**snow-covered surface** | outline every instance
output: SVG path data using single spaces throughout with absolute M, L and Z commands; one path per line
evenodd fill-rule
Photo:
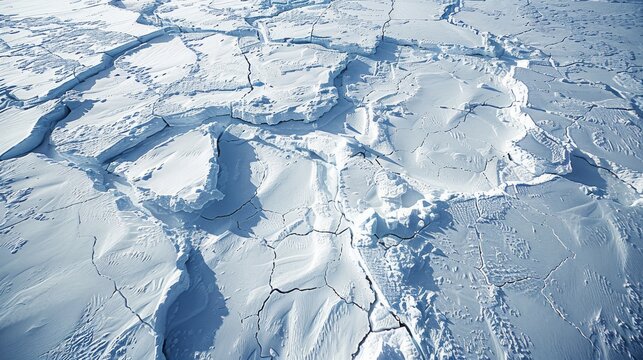
M 113 172 L 127 179 L 127 181 L 148 195 L 155 204 L 175 211 L 180 210 L 199 210 L 209 201 L 223 198 L 223 194 L 216 189 L 216 185 L 219 166 L 217 162 L 218 153 L 216 139 L 217 133 L 213 126 L 203 126 L 176 136 L 158 145 L 136 157 L 140 151 L 135 151 L 131 153 L 136 158 L 132 161 L 115 162 Z
M 186 286 L 185 277 L 176 265 L 180 257 L 178 247 L 162 224 L 131 206 L 126 198 L 112 191 L 99 191 L 81 169 L 51 161 L 41 155 L 29 154 L 21 158 L 2 161 L 0 173 L 4 207 L 2 226 L 2 287 L 0 313 L 2 324 L 0 345 L 6 358 L 24 359 L 41 357 L 56 358 L 65 354 L 88 358 L 118 355 L 141 358 L 160 352 L 165 315 L 172 299 L 171 290 Z
M 640 2 L 492 0 L 164 0 L 28 0 L 0 2 L 0 341 L 0 358 L 15 359 L 449 359 L 453 358 L 544 359 L 634 359 L 643 357 L 643 72 L 643 6 Z

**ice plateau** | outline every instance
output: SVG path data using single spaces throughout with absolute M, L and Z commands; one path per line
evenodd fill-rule
M 643 359 L 643 3 L 636 0 L 573 1 L 561 0 L 24 0 L 0 3 L 0 359 L 426 359 Z

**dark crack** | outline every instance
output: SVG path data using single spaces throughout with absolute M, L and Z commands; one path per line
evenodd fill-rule
M 638 194 L 639 192 L 633 185 L 619 177 L 620 176 L 610 169 L 606 167 L 595 164 L 590 161 L 585 157 L 584 156 L 572 155 L 572 156 L 576 158 L 581 159 L 589 165 L 595 168 L 604 170 L 606 171 L 615 178 L 627 186 L 634 191 L 634 192 Z
M 92 245 L 91 262 L 94 267 L 96 272 L 99 276 L 104 278 L 112 282 L 114 288 L 114 292 L 119 294 L 119 296 L 124 300 L 124 305 L 138 320 L 154 334 L 156 334 L 156 332 L 152 325 L 146 321 L 129 305 L 127 297 L 124 295 L 114 279 L 107 275 L 102 273 L 99 268 L 95 261 L 95 250 L 97 241 L 97 237 L 93 236 L 94 241 Z

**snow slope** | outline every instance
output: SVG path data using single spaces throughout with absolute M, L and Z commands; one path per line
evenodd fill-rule
M 643 357 L 643 184 L 642 111 L 643 5 L 636 1 L 422 0 L 76 0 L 0 2 L 0 332 L 0 357 L 11 359 L 472 359 L 635 359 Z

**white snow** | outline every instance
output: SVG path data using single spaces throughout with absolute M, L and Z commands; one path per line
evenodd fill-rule
M 11 359 L 331 359 L 542 359 L 557 358 L 634 359 L 643 355 L 643 280 L 642 261 L 643 185 L 642 110 L 643 6 L 639 2 L 492 0 L 61 0 L 0 2 L 0 354 Z
M 1 111 L 0 124 L 4 130 L 0 134 L 0 159 L 4 159 L 22 155 L 32 150 L 40 144 L 44 139 L 48 130 L 55 122 L 60 120 L 66 116 L 69 111 L 66 106 L 57 101 L 53 100 L 27 109 L 22 109 L 15 107 L 10 107 L 6 108 Z
M 132 184 L 144 192 L 149 192 L 150 197 L 161 206 L 175 211 L 184 210 L 198 210 L 211 200 L 223 198 L 223 194 L 216 189 L 216 185 L 219 166 L 216 159 L 218 155 L 216 139 L 218 132 L 211 126 L 203 126 L 179 135 L 158 145 L 131 162 L 127 161 L 118 164 L 113 171 L 127 179 Z
M 55 357 L 77 351 L 76 355 L 87 358 L 97 358 L 106 354 L 117 353 L 137 358 L 158 353 L 165 325 L 166 302 L 172 300 L 168 293 L 185 281 L 177 265 L 178 255 L 172 239 L 159 222 L 128 205 L 126 199 L 113 192 L 96 191 L 92 182 L 81 170 L 46 159 L 41 155 L 29 154 L 21 158 L 3 161 L 0 166 L 1 190 L 3 195 L 4 213 L 2 227 L 2 286 L 0 316 L 3 325 L 0 344 L 9 358 L 35 358 L 41 356 Z
M 249 65 L 249 77 L 252 87 L 250 92 L 231 104 L 233 116 L 258 125 L 262 123 L 273 124 L 284 121 L 301 120 L 308 122 L 316 120 L 336 104 L 338 98 L 337 91 L 333 84 L 333 79 L 344 69 L 346 62 L 346 55 L 307 45 L 252 45 L 245 54 Z

